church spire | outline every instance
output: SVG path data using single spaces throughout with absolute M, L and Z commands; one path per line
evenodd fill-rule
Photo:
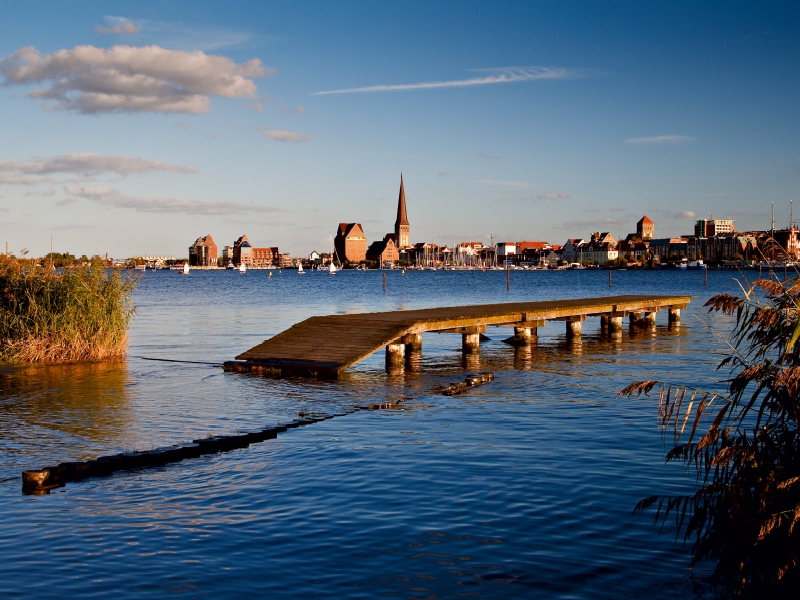
M 405 199 L 403 177 L 401 171 L 401 178 L 398 205 L 397 218 L 395 226 L 396 228 L 401 225 L 409 226 L 406 209 L 406 203 Z
M 410 246 L 410 227 L 407 215 L 402 170 L 401 172 L 401 178 L 397 214 L 397 219 L 395 223 L 395 241 L 399 249 Z

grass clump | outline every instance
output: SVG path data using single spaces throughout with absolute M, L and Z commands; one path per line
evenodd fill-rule
M 729 351 L 719 367 L 731 369 L 726 396 L 687 386 L 654 381 L 637 381 L 623 390 L 620 395 L 641 394 L 659 386 L 659 415 L 663 432 L 672 431 L 674 444 L 665 459 L 679 462 L 696 470 L 698 486 L 694 494 L 682 496 L 654 496 L 640 501 L 635 511 L 656 507 L 656 520 L 665 523 L 671 516 L 686 541 L 692 540 L 692 565 L 702 560 L 714 560 L 716 581 L 740 597 L 762 598 L 795 597 L 800 583 L 800 277 L 780 282 L 777 277 L 749 283 L 742 297 L 720 293 L 705 304 L 711 310 L 735 317 L 736 322 L 729 344 Z
M 129 298 L 138 280 L 116 270 L 108 270 L 100 260 L 84 267 L 54 270 L 50 264 L 41 265 L 34 261 L 0 257 L 0 361 L 9 363 L 56 362 L 109 359 L 124 356 L 126 352 L 128 327 L 135 310 Z

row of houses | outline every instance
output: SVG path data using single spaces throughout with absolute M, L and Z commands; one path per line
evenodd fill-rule
M 242 235 L 231 245 L 223 247 L 222 253 L 218 255 L 218 248 L 210 234 L 198 238 L 189 248 L 189 265 L 199 267 L 222 267 L 233 266 L 237 267 L 242 264 L 249 268 L 276 268 L 293 266 L 294 262 L 289 254 L 280 252 L 278 247 L 256 247 L 251 244 L 247 235 Z

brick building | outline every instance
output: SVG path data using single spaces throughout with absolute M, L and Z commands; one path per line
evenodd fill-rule
M 282 258 L 277 247 L 253 247 L 245 234 L 237 239 L 233 246 L 233 250 L 232 263 L 237 266 L 244 264 L 248 267 L 262 268 L 277 267 L 282 266 Z
M 189 265 L 201 267 L 217 267 L 217 247 L 210 234 L 197 239 L 189 248 Z
M 336 252 L 340 261 L 358 262 L 366 260 L 367 244 L 367 240 L 360 223 L 340 223 L 334 241 Z
M 649 240 L 654 238 L 654 222 L 645 215 L 637 223 L 637 237 L 641 240 Z
M 373 261 L 378 262 L 382 265 L 387 264 L 393 264 L 399 260 L 399 253 L 391 235 L 387 235 L 383 240 L 374 242 L 370 246 L 366 252 L 366 259 Z

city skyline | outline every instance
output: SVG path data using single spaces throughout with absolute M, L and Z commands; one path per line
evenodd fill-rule
M 791 77 L 798 53 L 797 10 L 788 5 L 669 6 L 502 3 L 372 6 L 349 3 L 307 9 L 276 4 L 87 3 L 78 8 L 44 3 L 7 6 L 0 30 L 0 119 L 0 224 L 12 252 L 47 253 L 52 234 L 56 251 L 131 256 L 143 253 L 181 255 L 201 231 L 229 241 L 246 232 L 256 243 L 279 247 L 298 257 L 324 249 L 338 222 L 361 222 L 368 240 L 381 239 L 394 223 L 398 175 L 402 168 L 414 229 L 411 241 L 545 240 L 554 243 L 600 230 L 623 236 L 643 213 L 652 216 L 664 237 L 691 233 L 695 220 L 712 213 L 744 230 L 769 228 L 771 202 L 775 202 L 777 224 L 786 226 L 798 181 L 796 98 L 798 83 Z

